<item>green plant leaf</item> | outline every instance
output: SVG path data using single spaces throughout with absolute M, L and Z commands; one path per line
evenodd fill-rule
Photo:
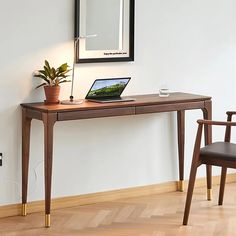
M 59 76 L 57 77 L 61 78 L 66 78 L 66 75 L 62 74 Z
M 58 76 L 66 76 L 64 75 L 69 76 L 71 75 L 66 75 L 72 70 L 66 70 L 66 71 L 58 73 Z
M 34 77 L 42 79 L 48 83 L 46 84 L 50 84 L 50 81 L 43 75 L 39 75 L 41 74 L 37 75 L 34 75 Z
M 69 67 L 67 63 L 62 64 L 59 68 L 58 68 L 60 72 L 64 72 L 67 71 L 68 67 Z
M 38 70 L 38 72 L 46 76 L 47 78 L 47 75 L 45 71 L 46 70 Z
M 48 78 L 49 78 L 50 82 L 51 82 L 52 78 L 51 73 L 51 69 L 49 69 L 45 66 L 44 65 L 44 69 L 46 73 Z
M 64 74 L 71 72 L 69 71 L 72 71 L 72 69 L 68 69 L 65 71 L 61 73 Z
M 43 83 L 41 84 L 34 89 L 36 89 L 41 87 L 47 85 L 47 83 Z
M 51 69 L 51 73 L 52 79 L 53 80 L 58 77 L 56 75 L 56 70 L 53 66 Z
M 60 80 L 62 80 L 67 78 L 71 76 L 69 75 L 64 75 L 57 78 Z
M 60 80 L 58 84 L 69 82 L 71 82 L 71 80 L 62 80 L 61 82 Z
M 68 69 L 69 67 L 67 63 L 62 64 L 61 66 L 56 69 L 56 74 L 58 77 L 62 74 L 66 74 L 70 71 L 72 70 Z
M 57 77 L 53 82 L 53 84 L 57 86 L 59 83 L 59 79 Z
M 45 66 L 44 65 L 44 70 L 46 74 L 47 78 L 48 77 L 50 76 L 49 69 Z
M 37 74 L 35 75 L 34 76 L 34 77 L 43 79 L 47 79 L 45 75 L 41 74 Z
M 50 66 L 49 62 L 46 60 L 45 61 L 45 66 L 50 70 L 51 69 Z
M 58 77 L 61 73 L 57 67 L 56 72 L 56 76 Z

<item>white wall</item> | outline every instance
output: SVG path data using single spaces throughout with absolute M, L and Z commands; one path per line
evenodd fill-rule
M 136 0 L 135 62 L 127 63 L 107 63 L 78 65 L 76 72 L 75 97 L 84 97 L 94 79 L 119 76 L 132 76 L 132 80 L 127 89 L 125 94 L 145 94 L 157 92 L 161 84 L 166 83 L 173 90 L 213 96 L 213 118 L 218 119 L 225 119 L 225 110 L 235 109 L 236 45 L 235 14 L 236 0 Z M 170 113 L 157 114 L 66 122 L 61 122 L 55 125 L 55 138 L 53 178 L 53 197 L 82 194 L 159 183 L 178 179 L 177 167 L 176 114 Z M 45 57 L 55 65 L 65 62 L 71 63 L 73 56 L 73 0 L 23 0 L 3 1 L 0 8 L 0 98 L 0 150 L 4 156 L 3 165 L 0 169 L 0 205 L 20 202 L 21 168 L 21 121 L 20 102 L 43 101 L 43 90 L 33 90 L 38 82 L 32 78 L 32 72 L 41 67 Z M 44 195 L 43 184 L 43 139 L 42 122 L 32 121 L 32 146 L 31 151 L 29 200 L 42 199 Z M 188 174 L 196 128 L 196 119 L 201 117 L 201 111 L 189 111 L 186 115 L 186 177 Z M 63 85 L 61 99 L 68 98 L 70 85 Z M 217 139 L 221 138 L 222 130 L 217 130 L 214 135 Z M 198 175 L 204 176 L 205 172 L 202 168 Z M 34 169 L 37 175 L 35 179 Z

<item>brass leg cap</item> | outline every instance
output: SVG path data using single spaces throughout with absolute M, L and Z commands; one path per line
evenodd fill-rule
M 207 200 L 210 201 L 212 200 L 212 189 L 207 189 Z
M 27 214 L 27 204 L 22 204 L 22 216 L 26 216 Z
M 185 181 L 181 180 L 179 182 L 178 190 L 181 192 L 185 191 L 184 190 L 184 182 Z
M 50 214 L 45 214 L 45 227 L 48 228 L 50 227 Z

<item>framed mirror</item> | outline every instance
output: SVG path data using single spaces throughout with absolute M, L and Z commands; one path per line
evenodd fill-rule
M 75 0 L 75 55 L 77 64 L 78 63 L 107 62 L 130 61 L 134 61 L 134 0 Z

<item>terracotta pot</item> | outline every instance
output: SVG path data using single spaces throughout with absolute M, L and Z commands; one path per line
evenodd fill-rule
M 59 103 L 59 96 L 60 90 L 60 86 L 44 86 L 45 95 L 46 97 L 45 104 L 54 104 Z

